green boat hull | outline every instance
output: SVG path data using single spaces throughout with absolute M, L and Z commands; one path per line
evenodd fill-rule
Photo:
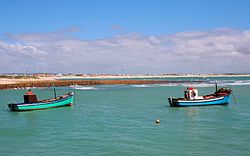
M 74 102 L 74 92 L 64 95 L 66 97 L 57 97 L 56 99 L 48 101 L 49 102 L 44 102 L 30 103 L 26 103 L 8 104 L 10 111 L 25 111 L 36 110 L 52 108 L 57 107 L 67 106 L 71 106 Z

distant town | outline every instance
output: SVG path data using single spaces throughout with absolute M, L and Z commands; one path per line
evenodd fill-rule
M 45 77 L 47 78 L 51 77 L 52 78 L 72 78 L 76 77 L 97 78 L 108 77 L 112 78 L 112 77 L 116 78 L 123 77 L 129 77 L 127 78 L 134 77 L 207 77 L 234 76 L 250 76 L 250 74 L 248 73 L 233 73 L 213 74 L 198 74 L 186 73 L 182 73 L 174 74 L 176 73 L 158 74 L 83 74 L 77 73 L 79 74 L 65 73 L 2 73 L 4 74 L 0 74 L 0 78 L 15 79 L 37 79 Z

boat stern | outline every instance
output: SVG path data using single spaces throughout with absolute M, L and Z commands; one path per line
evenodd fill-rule
M 171 107 L 172 105 L 172 98 L 170 97 L 169 96 L 168 101 L 170 105 Z
M 175 98 L 170 97 L 169 96 L 168 101 L 171 107 L 175 107 L 178 106 L 178 100 Z
M 12 104 L 8 104 L 8 106 L 11 112 L 12 111 L 18 111 L 18 105 L 16 104 L 10 103 Z

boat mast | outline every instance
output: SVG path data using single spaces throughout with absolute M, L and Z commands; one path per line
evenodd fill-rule
M 191 87 L 193 88 L 194 87 L 193 84 L 193 76 L 191 79 Z
M 54 85 L 54 91 L 55 101 L 56 99 L 56 95 L 55 84 Z
M 215 87 L 217 93 L 218 88 L 217 83 L 217 79 L 215 82 Z

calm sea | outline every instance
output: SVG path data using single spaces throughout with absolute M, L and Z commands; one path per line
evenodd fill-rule
M 146 155 L 150 156 L 181 155 L 191 156 L 196 155 L 208 156 L 221 155 L 233 156 L 240 155 L 250 155 L 250 77 L 239 77 L 237 78 L 206 78 L 204 83 L 194 84 L 199 90 L 199 94 L 206 94 L 214 92 L 214 88 L 213 81 L 217 79 L 220 86 L 229 85 L 233 89 L 236 102 L 235 104 L 232 95 L 230 104 L 225 106 L 210 106 L 196 107 L 174 108 L 170 107 L 167 100 L 168 96 L 177 97 L 183 96 L 183 91 L 189 84 L 140 85 L 78 86 L 61 88 L 57 88 L 57 94 L 62 94 L 74 90 L 76 93 L 75 105 L 71 107 L 64 107 L 44 110 L 24 112 L 9 112 L 6 103 L 22 102 L 22 96 L 26 90 L 0 90 L 0 155 L 14 155 L 18 156 L 49 155 L 105 155 L 109 156 L 128 155 Z M 32 90 L 37 94 L 39 99 L 53 97 L 53 88 L 36 88 Z M 155 119 L 160 119 L 161 124 L 155 124 Z

